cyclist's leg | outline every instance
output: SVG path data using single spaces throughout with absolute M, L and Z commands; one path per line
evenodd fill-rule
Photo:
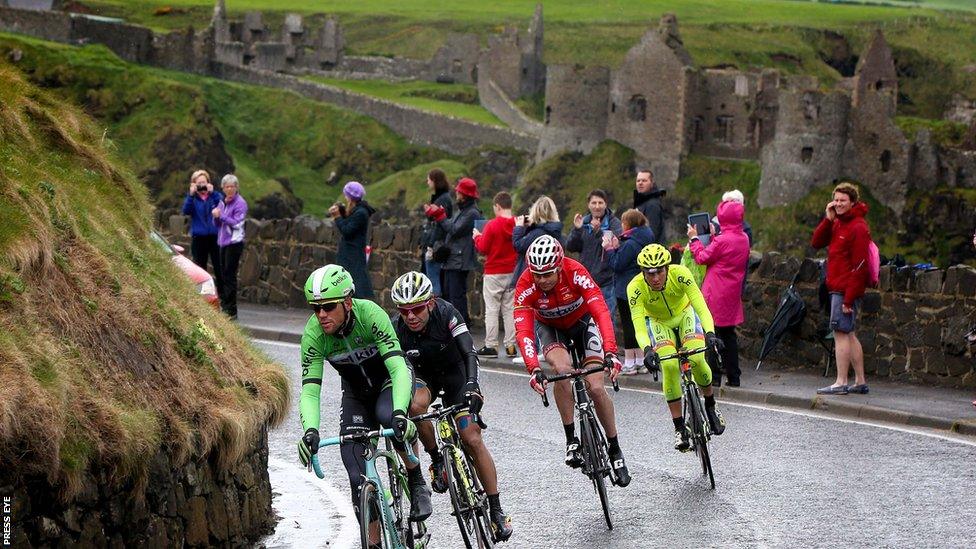
M 610 439 L 615 439 L 617 435 L 613 402 L 606 390 L 604 379 L 605 375 L 603 371 L 586 376 L 587 390 L 595 406 L 597 415 L 604 429 L 606 436 Z M 583 369 L 602 364 L 604 360 L 604 355 L 602 339 L 598 328 L 592 318 L 588 315 L 584 317 L 585 321 L 578 324 L 579 328 L 573 336 L 583 362 Z
M 393 403 L 392 396 L 392 388 L 388 382 L 377 398 L 375 404 L 374 412 L 375 416 L 381 425 L 385 428 L 392 428 Z M 411 464 L 409 459 L 407 459 L 405 443 L 395 439 L 391 440 L 394 447 L 400 455 L 407 469 L 411 471 L 415 469 L 419 469 L 419 464 Z
M 498 494 L 496 468 L 492 457 L 483 441 L 481 429 L 466 409 L 455 417 L 462 442 L 468 454 L 472 459 L 479 478 L 487 495 L 494 495 Z M 464 375 L 459 369 L 443 377 L 444 391 L 443 402 L 445 407 L 449 407 L 464 401 L 463 388 L 466 380 Z
M 393 444 L 406 468 L 410 495 L 410 517 L 412 521 L 423 521 L 432 513 L 430 490 L 423 476 L 419 461 L 415 463 L 411 463 L 406 454 L 406 444 L 393 438 Z M 392 386 L 388 383 L 380 393 L 375 403 L 375 414 L 380 423 L 387 428 L 392 427 L 393 404 L 392 391 Z
M 373 412 L 373 405 L 370 398 L 356 395 L 344 389 L 342 393 L 340 408 L 340 435 L 347 435 L 352 433 L 372 430 L 377 428 L 378 424 Z M 343 443 L 340 447 L 340 455 L 344 466 L 348 475 L 353 506 L 358 512 L 359 500 L 359 494 L 366 472 L 364 456 L 365 447 L 364 443 Z
M 683 348 L 690 350 L 703 349 L 705 345 L 704 331 L 698 316 L 690 305 L 681 313 L 679 331 Z M 704 353 L 691 355 L 692 371 L 695 382 L 701 388 L 703 395 L 707 397 L 712 395 L 712 374 Z
M 673 419 L 681 418 L 681 397 L 679 363 L 678 359 L 669 359 L 661 362 L 662 384 L 664 395 Z M 675 333 L 670 324 L 653 319 L 648 319 L 648 331 L 651 341 L 651 348 L 660 356 L 669 355 L 675 353 L 677 348 Z
M 557 329 L 536 321 L 536 333 L 543 355 L 548 363 L 557 374 L 572 372 L 572 360 L 566 347 L 565 336 L 561 335 Z M 563 380 L 554 383 L 553 391 L 557 406 L 563 425 L 571 428 L 573 424 L 573 409 L 574 405 L 571 385 L 569 380 Z
M 410 406 L 409 415 L 414 416 L 423 414 L 427 412 L 433 398 L 431 389 L 425 381 L 419 377 L 416 377 L 414 385 L 414 394 Z M 432 455 L 437 452 L 433 425 L 428 421 L 416 424 L 418 432 L 419 438 L 426 452 Z

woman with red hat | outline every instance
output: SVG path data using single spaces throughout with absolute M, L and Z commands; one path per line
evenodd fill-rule
M 425 215 L 437 223 L 445 235 L 445 245 L 451 253 L 442 264 L 442 286 L 443 298 L 450 302 L 461 314 L 466 323 L 470 323 L 467 301 L 467 281 L 469 272 L 477 267 L 476 256 L 472 237 L 475 221 L 484 217 L 477 207 L 478 191 L 476 182 L 469 178 L 461 178 L 455 188 L 458 211 L 449 220 L 444 209 L 436 205 L 428 205 L 425 209 Z

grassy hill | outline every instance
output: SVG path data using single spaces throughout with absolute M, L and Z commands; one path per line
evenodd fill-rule
M 610 0 L 599 2 L 553 0 L 545 2 L 545 59 L 547 63 L 619 64 L 625 53 L 664 12 L 678 15 L 685 44 L 700 67 L 733 66 L 744 69 L 774 66 L 789 74 L 815 74 L 828 85 L 849 73 L 874 29 L 881 26 L 894 50 L 902 80 L 901 113 L 928 118 L 940 118 L 953 92 L 976 98 L 976 73 L 966 68 L 976 63 L 976 41 L 960 38 L 976 35 L 976 4 L 967 0 L 871 1 L 820 2 L 801 0 Z M 534 10 L 534 2 L 511 0 L 496 2 L 455 2 L 447 0 L 314 1 L 292 0 L 229 0 L 227 6 L 232 18 L 240 18 L 248 10 L 263 10 L 271 27 L 279 26 L 286 12 L 311 14 L 325 12 L 339 16 L 350 53 L 429 58 L 443 42 L 447 31 L 473 32 L 485 37 L 510 23 L 525 28 Z M 102 14 L 118 16 L 159 29 L 206 26 L 214 3 L 208 0 L 92 0 L 84 3 Z M 173 7 L 165 16 L 154 15 L 163 6 Z
M 96 469 L 121 485 L 144 486 L 149 463 L 159 451 L 167 452 L 177 467 L 193 456 L 212 456 L 218 464 L 234 464 L 267 424 L 282 419 L 290 395 L 283 370 L 251 347 L 238 328 L 204 302 L 157 244 L 148 238 L 152 215 L 147 191 L 118 160 L 100 126 L 56 96 L 31 84 L 20 71 L 9 66 L 2 56 L 0 62 L 0 189 L 0 485 L 39 480 L 50 484 L 67 501 L 79 492 Z

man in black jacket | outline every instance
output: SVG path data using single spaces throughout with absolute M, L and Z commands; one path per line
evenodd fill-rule
M 425 208 L 425 215 L 436 222 L 445 234 L 445 245 L 450 249 L 450 254 L 443 263 L 441 276 L 443 297 L 457 309 L 466 323 L 470 323 L 467 300 L 467 281 L 469 272 L 478 267 L 473 241 L 474 220 L 483 219 L 483 215 L 477 207 L 478 191 L 476 182 L 469 178 L 461 178 L 455 189 L 458 210 L 452 218 L 448 219 L 445 211 L 441 206 L 432 205 Z
M 666 190 L 656 188 L 651 169 L 640 169 L 637 173 L 634 195 L 634 208 L 640 211 L 648 221 L 648 225 L 654 233 L 656 243 L 666 246 L 664 231 L 665 224 L 664 217 L 664 211 L 661 200 L 666 194 Z

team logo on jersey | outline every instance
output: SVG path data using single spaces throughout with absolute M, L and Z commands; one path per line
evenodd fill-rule
M 574 284 L 584 289 L 593 289 L 595 285 L 591 278 L 585 274 L 582 274 L 578 272 L 573 272 L 573 280 Z
M 533 293 L 535 289 L 534 285 L 527 288 L 520 293 L 516 298 L 516 303 L 521 304 Z
M 693 281 L 691 279 L 687 278 L 682 275 L 678 275 L 677 277 L 677 281 L 682 284 L 689 286 L 691 285 Z
M 533 339 L 529 337 L 525 337 L 523 340 L 523 347 L 526 358 L 530 359 L 534 358 L 535 354 L 534 347 L 534 343 Z

